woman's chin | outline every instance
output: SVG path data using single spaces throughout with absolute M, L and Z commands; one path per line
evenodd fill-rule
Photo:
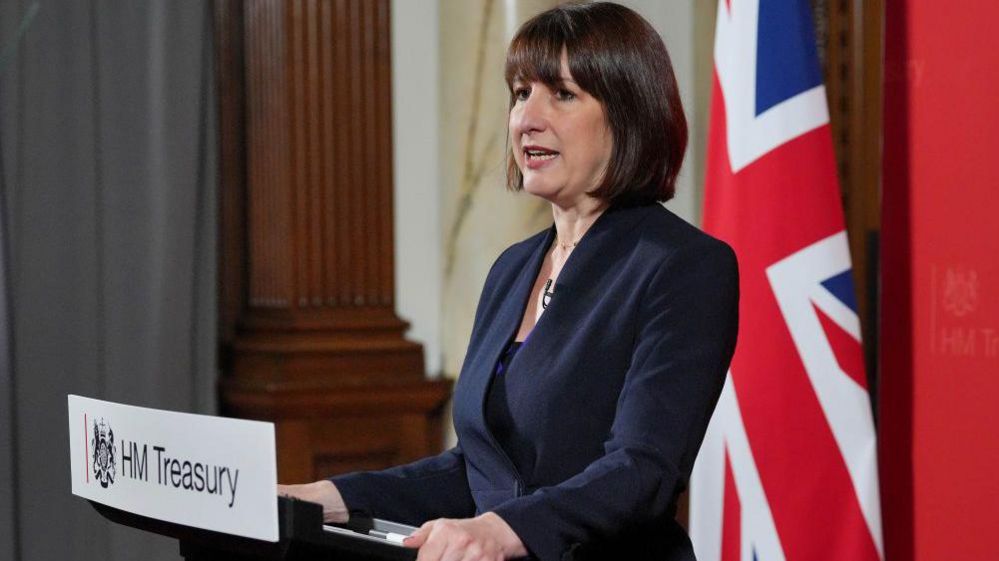
M 548 182 L 535 180 L 529 180 L 525 178 L 525 181 L 523 185 L 524 191 L 531 195 L 550 201 L 555 199 L 559 191 L 558 187 L 553 185 Z

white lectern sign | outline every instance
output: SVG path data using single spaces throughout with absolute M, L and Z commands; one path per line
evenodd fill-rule
M 199 528 L 270 541 L 278 541 L 274 424 L 150 409 L 68 395 L 72 491 L 75 495 L 140 515 Z

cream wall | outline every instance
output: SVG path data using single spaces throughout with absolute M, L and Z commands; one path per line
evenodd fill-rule
M 438 2 L 434 1 L 392 0 L 393 145 L 395 252 L 395 273 L 397 312 L 413 324 L 407 337 L 424 345 L 427 372 L 433 377 L 441 372 L 441 343 L 442 275 L 440 233 L 440 182 L 438 164 L 439 112 Z
M 524 197 L 505 193 L 502 188 L 506 93 L 501 77 L 503 53 L 512 28 L 552 2 L 545 0 L 393 0 L 393 101 L 397 310 L 413 324 L 408 337 L 425 344 L 427 373 L 454 376 L 462 360 L 477 297 L 489 265 L 503 247 L 534 232 L 551 220 L 545 209 Z M 699 223 L 706 120 L 711 74 L 711 36 L 714 13 L 713 2 L 690 0 L 621 0 L 647 18 L 663 36 L 672 57 L 691 130 L 691 140 L 675 199 L 667 205 L 685 219 Z M 482 171 L 478 183 L 473 186 L 465 172 L 469 169 Z M 481 74 L 475 73 L 479 59 L 485 65 Z M 475 153 L 467 149 L 474 143 Z
M 669 52 L 680 90 L 681 96 L 689 126 L 693 130 L 696 105 L 694 73 L 695 60 L 694 37 L 695 39 L 694 7 L 695 1 L 681 0 L 620 0 L 617 2 L 638 12 L 654 26 L 663 38 Z M 700 191 L 695 185 L 694 162 L 701 157 L 703 146 L 691 138 L 681 172 L 678 178 L 675 198 L 667 203 L 667 207 L 687 220 L 699 225 Z
M 503 76 L 506 50 L 510 37 L 523 20 L 554 4 L 554 0 L 440 0 L 440 53 L 442 86 L 440 93 L 440 185 L 443 267 L 442 292 L 448 296 L 442 301 L 442 363 L 444 375 L 456 377 L 462 364 L 474 314 L 485 276 L 497 256 L 508 246 L 548 226 L 551 221 L 550 207 L 542 201 L 523 193 L 511 193 L 505 189 L 505 161 L 507 141 L 507 111 L 509 95 Z

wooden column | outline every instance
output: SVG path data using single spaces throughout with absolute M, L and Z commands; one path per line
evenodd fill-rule
M 825 73 L 831 125 L 837 160 L 858 301 L 858 312 L 862 328 L 869 386 L 872 403 L 877 403 L 878 379 L 877 349 L 879 342 L 877 320 L 878 314 L 879 258 L 881 161 L 883 42 L 884 0 L 812 0 L 815 10 L 818 43 Z
M 383 467 L 437 452 L 442 443 L 441 418 L 451 382 L 425 380 L 422 346 L 402 337 L 408 325 L 394 311 L 390 29 L 388 0 L 216 0 L 216 34 L 219 81 L 221 178 L 220 325 L 223 374 L 220 391 L 224 413 L 276 422 L 281 481 L 305 481 L 342 471 Z

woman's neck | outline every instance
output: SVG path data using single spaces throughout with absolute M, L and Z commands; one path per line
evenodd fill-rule
M 607 209 L 605 201 L 587 196 L 582 200 L 571 206 L 563 207 L 553 203 L 552 207 L 554 220 L 559 243 L 570 246 L 576 244 L 602 213 Z

